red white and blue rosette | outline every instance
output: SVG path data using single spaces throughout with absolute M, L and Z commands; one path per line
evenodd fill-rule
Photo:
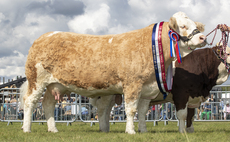
M 177 58 L 178 63 L 181 63 L 182 62 L 181 57 L 179 46 L 179 43 L 178 42 L 180 38 L 179 34 L 173 31 L 174 30 L 169 30 L 168 34 L 170 39 L 170 57 L 175 57 L 174 47 L 173 44 L 174 46 L 173 42 L 176 42 L 175 46 Z

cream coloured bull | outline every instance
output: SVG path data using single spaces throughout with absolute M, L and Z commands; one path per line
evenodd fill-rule
M 21 101 L 24 105 L 24 115 L 23 132 L 31 132 L 31 121 L 32 111 L 41 96 L 45 88 L 47 88 L 43 102 L 49 132 L 58 132 L 54 120 L 54 107 L 57 99 L 67 91 L 72 92 L 89 97 L 105 96 L 113 94 L 125 94 L 125 110 L 127 115 L 126 132 L 130 134 L 135 134 L 133 122 L 134 115 L 137 110 L 138 101 L 143 101 L 142 97 L 152 97 L 159 92 L 158 88 L 156 84 L 152 52 L 152 31 L 154 24 L 144 28 L 121 34 L 100 36 L 79 34 L 67 32 L 51 32 L 43 35 L 35 41 L 29 51 L 25 68 L 27 80 L 21 89 L 23 93 L 20 97 Z M 162 42 L 166 69 L 173 60 L 169 55 L 169 45 L 168 30 L 172 29 L 182 36 L 187 37 L 192 34 L 195 29 L 202 31 L 204 30 L 204 25 L 200 23 L 196 23 L 191 20 L 182 12 L 178 12 L 171 17 L 169 21 L 163 24 L 162 37 Z M 205 46 L 205 37 L 201 32 L 193 36 L 187 41 L 179 41 L 181 55 L 184 56 L 191 52 L 194 48 Z

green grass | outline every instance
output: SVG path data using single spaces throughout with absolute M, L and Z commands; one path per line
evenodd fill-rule
M 127 141 L 134 142 L 132 141 L 159 142 L 164 142 L 171 141 L 169 142 L 179 141 L 183 142 L 185 141 L 196 142 L 200 141 L 204 142 L 208 141 L 219 142 L 224 141 L 222 142 L 230 141 L 230 122 L 194 122 L 195 133 L 190 133 L 182 134 L 178 132 L 177 122 L 169 122 L 169 124 L 165 126 L 163 122 L 159 122 L 157 126 L 154 127 L 152 122 L 148 122 L 147 125 L 148 133 L 138 133 L 134 135 L 131 135 L 124 133 L 125 129 L 125 123 L 117 123 L 113 125 L 110 125 L 110 132 L 108 133 L 99 132 L 99 127 L 98 122 L 90 128 L 90 123 L 76 122 L 71 124 L 73 126 L 66 126 L 66 123 L 57 123 L 58 133 L 53 133 L 47 132 L 47 127 L 46 123 L 43 125 L 39 125 L 37 122 L 32 124 L 32 133 L 24 133 L 21 129 L 21 123 L 14 123 L 8 126 L 6 122 L 0 122 L 0 142 L 5 141 L 14 142 L 18 141 L 22 142 L 23 141 L 27 142 L 36 141 L 41 142 L 52 141 L 59 142 L 57 141 L 84 142 L 82 141 L 97 142 L 101 141 L 110 142 L 120 142 Z M 137 123 L 135 123 L 135 129 L 137 132 Z

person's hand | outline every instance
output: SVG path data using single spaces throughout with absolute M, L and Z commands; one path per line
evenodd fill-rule
M 226 26 L 228 25 L 223 24 L 219 24 L 218 26 L 218 30 L 219 29 L 222 31 L 230 31 L 230 27 Z

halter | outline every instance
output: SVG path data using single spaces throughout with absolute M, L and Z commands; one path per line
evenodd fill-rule
M 220 41 L 218 45 L 217 44 L 219 51 L 220 49 L 219 56 L 215 51 L 214 53 L 218 55 L 217 57 L 223 62 L 225 66 L 228 71 L 228 73 L 230 73 L 230 69 L 229 69 L 230 67 L 228 63 L 226 62 L 227 56 L 226 49 L 228 41 L 229 34 L 230 30 L 230 26 L 229 28 L 226 24 L 219 24 L 215 29 L 208 34 L 207 33 L 206 37 L 211 34 L 211 33 L 215 31 L 215 33 L 211 43 L 208 45 L 212 45 L 213 42 L 217 32 L 217 29 L 220 29 L 222 33 L 222 36 Z M 223 52 L 223 56 L 224 55 L 222 58 L 221 53 L 222 52 Z
M 194 29 L 192 33 L 187 36 L 180 36 L 180 39 L 184 42 L 186 42 L 193 38 L 193 36 L 201 32 L 197 29 Z

